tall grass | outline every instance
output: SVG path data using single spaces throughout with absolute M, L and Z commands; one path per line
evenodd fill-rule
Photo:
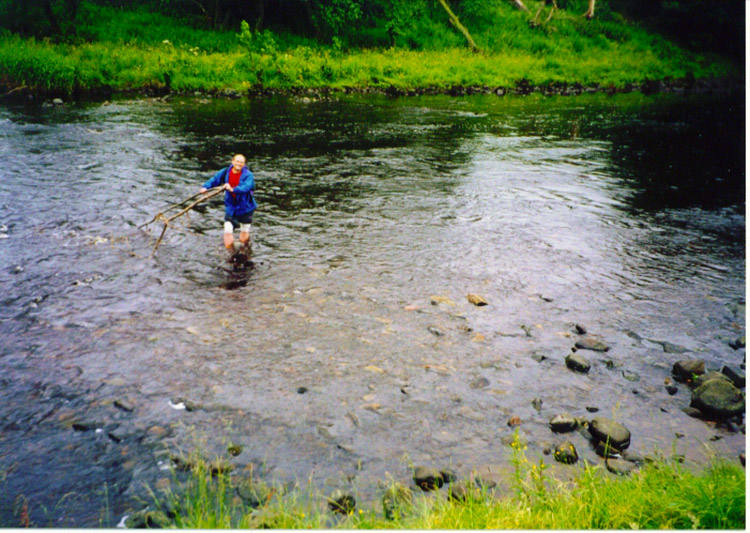
M 226 473 L 212 475 L 205 466 L 197 466 L 182 491 L 172 494 L 167 504 L 175 526 L 182 528 L 263 528 L 286 529 L 325 528 L 362 529 L 677 529 L 745 529 L 745 471 L 737 465 L 717 460 L 696 473 L 679 463 L 664 460 L 644 465 L 637 473 L 621 479 L 608 473 L 600 466 L 584 465 L 571 480 L 564 482 L 548 475 L 548 467 L 543 460 L 530 462 L 517 440 L 510 461 L 513 468 L 510 490 L 500 495 L 474 489 L 462 502 L 445 499 L 445 490 L 436 496 L 416 494 L 411 504 L 407 504 L 389 518 L 380 503 L 368 508 L 357 508 L 344 515 L 332 513 L 328 508 L 325 496 L 315 492 L 311 486 L 286 492 L 279 486 L 269 487 L 255 481 L 261 495 L 254 508 L 246 505 L 236 494 L 237 479 Z

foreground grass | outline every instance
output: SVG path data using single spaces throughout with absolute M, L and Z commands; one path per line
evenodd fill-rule
M 556 28 L 530 29 L 521 13 L 509 12 L 485 33 L 485 54 L 473 54 L 458 43 L 449 42 L 418 50 L 372 48 L 344 49 L 340 46 L 327 46 L 292 36 L 264 32 L 260 34 L 197 30 L 177 20 L 146 12 L 121 12 L 102 7 L 88 6 L 90 21 L 80 29 L 86 37 L 73 44 L 42 42 L 0 33 L 0 82 L 7 90 L 23 86 L 49 92 L 71 93 L 76 90 L 162 88 L 180 91 L 232 89 L 242 91 L 251 87 L 273 89 L 395 87 L 402 89 L 461 86 L 513 87 L 523 78 L 535 86 L 559 82 L 621 87 L 650 79 L 681 78 L 689 74 L 699 79 L 738 75 L 740 67 L 718 57 L 690 53 L 643 29 L 615 21 L 583 21 L 562 11 L 555 20 Z
M 463 502 L 446 499 L 446 489 L 423 496 L 420 490 L 411 491 L 393 481 L 382 488 L 382 493 L 395 490 L 411 495 L 407 499 L 388 504 L 384 501 L 367 510 L 353 507 L 342 513 L 331 513 L 325 497 L 309 489 L 305 492 L 296 489 L 289 492 L 253 482 L 253 508 L 247 502 L 247 492 L 239 488 L 245 480 L 222 473 L 212 475 L 207 463 L 199 461 L 182 490 L 171 495 L 162 510 L 170 517 L 168 525 L 180 528 L 243 528 L 442 529 L 745 529 L 745 471 L 737 465 L 718 460 L 696 474 L 677 462 L 661 461 L 644 465 L 640 471 L 625 478 L 614 477 L 599 466 L 584 466 L 571 481 L 563 482 L 547 475 L 544 461 L 532 465 L 517 447 L 511 462 L 514 468 L 509 490 L 500 495 L 476 489 Z M 463 482 L 458 482 L 447 489 L 451 492 Z

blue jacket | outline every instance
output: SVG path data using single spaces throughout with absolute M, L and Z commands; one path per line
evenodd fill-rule
M 244 167 L 241 174 L 239 183 L 234 189 L 234 193 L 225 192 L 225 206 L 226 214 L 230 216 L 235 216 L 245 214 L 254 211 L 257 207 L 254 197 L 254 178 L 252 172 L 246 167 Z M 227 183 L 228 178 L 232 165 L 229 166 L 219 171 L 210 179 L 201 186 L 208 189 L 222 185 Z

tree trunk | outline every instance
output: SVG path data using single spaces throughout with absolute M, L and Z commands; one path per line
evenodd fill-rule
M 470 47 L 473 52 L 480 52 L 473 39 L 464 25 L 460 21 L 457 16 L 453 13 L 448 4 L 446 0 L 439 0 L 439 2 L 443 7 L 447 13 L 449 17 L 451 23 L 461 32 L 466 39 Z
M 593 19 L 594 17 L 595 4 L 596 0 L 589 0 L 588 3 L 588 8 L 584 15 L 587 19 Z
M 530 10 L 525 5 L 522 0 L 511 0 L 511 2 L 520 10 L 529 12 L 528 11 Z

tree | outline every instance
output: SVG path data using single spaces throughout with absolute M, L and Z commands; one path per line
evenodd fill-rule
M 473 52 L 479 52 L 480 50 L 477 46 L 467 29 L 460 21 L 456 15 L 452 11 L 446 0 L 439 0 L 439 2 L 448 14 L 450 22 L 459 30 L 466 39 L 470 47 Z

